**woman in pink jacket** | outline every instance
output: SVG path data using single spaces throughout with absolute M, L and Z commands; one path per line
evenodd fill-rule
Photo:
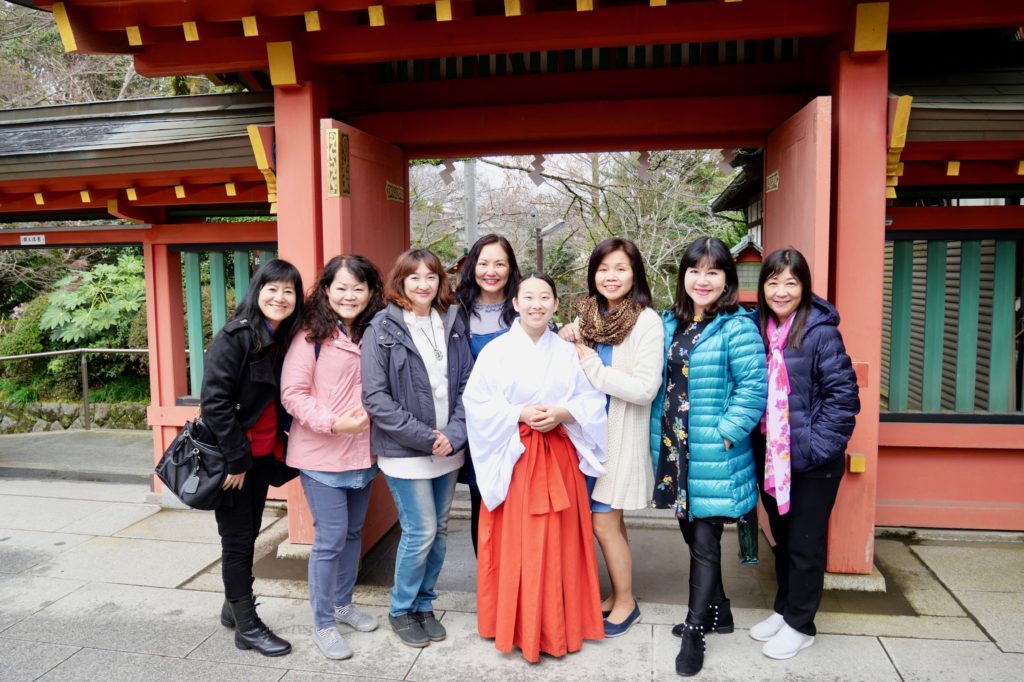
M 361 548 L 361 534 L 370 496 L 371 482 L 379 471 L 370 450 L 369 419 L 361 404 L 360 354 L 362 334 L 375 313 L 383 307 L 383 288 L 380 274 L 370 261 L 361 256 L 341 255 L 328 262 L 307 297 L 304 313 L 304 341 L 296 338 L 286 355 L 282 375 L 282 404 L 293 417 L 286 462 L 301 471 L 300 479 L 314 519 L 315 536 L 309 563 L 308 584 L 315 624 L 313 640 L 328 659 L 348 659 L 353 652 L 335 627 L 338 622 L 363 632 L 377 629 L 377 619 L 359 610 L 352 600 Z

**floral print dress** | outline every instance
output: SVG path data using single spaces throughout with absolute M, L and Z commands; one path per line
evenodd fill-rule
M 662 509 L 673 508 L 678 518 L 687 519 L 689 511 L 687 488 L 688 464 L 690 455 L 687 430 L 690 405 L 688 395 L 688 379 L 690 355 L 706 325 L 706 321 L 694 321 L 684 329 L 680 326 L 676 331 L 667 355 L 667 381 L 662 422 L 662 436 L 659 464 L 655 477 L 655 487 L 651 506 Z

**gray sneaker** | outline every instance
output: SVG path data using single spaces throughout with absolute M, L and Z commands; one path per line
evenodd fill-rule
M 337 629 L 333 628 L 319 629 L 314 628 L 313 639 L 322 652 L 327 658 L 335 660 L 343 660 L 352 657 L 353 653 L 352 649 L 336 630 Z
M 419 622 L 429 639 L 434 642 L 443 641 L 446 637 L 446 630 L 442 624 L 438 621 L 432 611 L 416 612 L 410 614 L 415 620 Z
M 344 606 L 335 606 L 334 618 L 337 623 L 347 625 L 356 630 L 362 632 L 370 632 L 376 630 L 379 625 L 377 617 L 363 612 L 354 603 Z

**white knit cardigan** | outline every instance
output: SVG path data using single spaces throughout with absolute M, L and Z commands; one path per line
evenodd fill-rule
M 647 308 L 639 316 L 631 332 L 620 344 L 613 347 L 611 365 L 606 367 L 597 355 L 586 358 L 581 364 L 593 385 L 611 397 L 608 413 L 608 459 L 604 464 L 607 474 L 597 480 L 592 497 L 617 509 L 631 510 L 649 507 L 654 483 L 650 452 L 650 409 L 662 381 L 664 362 L 664 334 L 661 319 L 653 309 Z

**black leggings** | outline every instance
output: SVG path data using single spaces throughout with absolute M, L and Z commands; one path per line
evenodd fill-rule
M 215 513 L 222 546 L 222 576 L 226 598 L 230 601 L 237 601 L 251 595 L 254 580 L 253 569 L 255 543 L 260 529 L 269 486 L 270 456 L 253 458 L 253 467 L 247 472 L 241 489 L 229 491 Z
M 680 519 L 679 525 L 689 549 L 691 561 L 690 566 L 688 611 L 686 622 L 691 625 L 704 625 L 708 617 L 708 608 L 710 604 L 723 602 L 726 598 L 721 573 L 721 539 L 725 524 L 696 518 L 691 521 Z

